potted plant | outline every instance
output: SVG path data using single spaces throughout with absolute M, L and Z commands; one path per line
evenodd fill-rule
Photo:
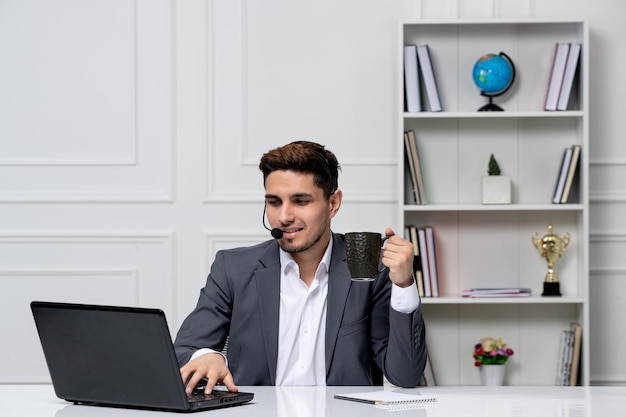
M 483 204 L 511 204 L 511 181 L 510 177 L 502 175 L 499 165 L 493 154 L 491 154 L 488 165 L 487 175 L 482 177 L 481 187 Z
M 474 360 L 474 365 L 479 368 L 482 385 L 491 386 L 499 386 L 503 384 L 504 379 L 505 365 L 509 357 L 514 354 L 513 350 L 506 345 L 501 338 L 497 339 L 489 336 L 481 339 L 479 343 L 474 346 L 473 356 Z

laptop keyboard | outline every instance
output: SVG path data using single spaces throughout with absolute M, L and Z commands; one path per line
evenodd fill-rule
M 210 394 L 206 394 L 203 392 L 199 392 L 195 391 L 188 395 L 189 402 L 205 401 L 218 399 L 230 396 L 232 397 L 234 393 L 232 393 L 225 391 L 214 390 Z

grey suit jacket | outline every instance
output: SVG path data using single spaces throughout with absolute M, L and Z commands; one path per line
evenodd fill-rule
M 269 240 L 256 246 L 218 251 L 205 286 L 201 291 L 197 306 L 182 324 L 174 344 L 179 364 L 183 366 L 197 349 L 205 347 L 221 351 L 228 336 L 228 364 L 236 385 L 275 385 L 278 349 L 280 278 L 279 247 L 276 240 Z M 398 313 L 390 307 L 391 284 L 386 270 L 373 282 L 352 282 L 347 267 L 343 235 L 333 234 L 334 241 L 329 272 L 325 350 L 327 385 L 369 385 L 373 384 L 372 369 L 379 368 L 393 385 L 411 387 L 418 385 L 426 363 L 425 328 L 420 307 L 412 314 Z

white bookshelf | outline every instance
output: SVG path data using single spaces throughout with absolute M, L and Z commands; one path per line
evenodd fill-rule
M 589 159 L 588 71 L 589 35 L 584 20 L 421 20 L 400 24 L 397 73 L 398 111 L 398 201 L 400 225 L 435 226 L 441 298 L 422 298 L 430 356 L 438 385 L 479 385 L 480 379 L 472 358 L 473 345 L 485 336 L 501 337 L 516 353 L 507 363 L 506 385 L 555 385 L 561 331 L 569 328 L 571 322 L 579 322 L 583 329 L 581 380 L 584 385 L 589 385 L 589 245 L 588 163 Z M 429 44 L 443 108 L 442 112 L 407 113 L 403 111 L 404 98 L 402 48 L 404 44 Z M 583 46 L 572 110 L 553 112 L 543 110 L 556 42 L 581 42 Z M 515 83 L 507 93 L 493 99 L 505 112 L 477 112 L 488 101 L 473 83 L 471 74 L 474 63 L 482 54 L 502 52 L 512 58 L 517 70 Z M 541 297 L 547 264 L 534 249 L 531 238 L 533 233 L 546 234 L 548 224 L 553 224 L 555 234 L 570 233 L 570 247 L 556 265 L 563 297 Z M 559 205 L 551 204 L 563 150 L 574 144 L 582 145 L 576 201 Z M 481 205 L 480 179 L 486 172 L 490 153 L 495 155 L 504 174 L 512 178 L 512 205 Z M 417 138 L 428 204 L 416 206 L 412 201 L 404 163 L 403 131 L 414 129 Z M 473 287 L 530 287 L 533 293 L 529 298 L 466 299 L 459 296 L 461 290 Z

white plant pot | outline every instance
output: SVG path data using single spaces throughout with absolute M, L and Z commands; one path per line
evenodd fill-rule
M 482 176 L 481 180 L 482 202 L 484 204 L 511 204 L 511 178 L 507 176 L 498 175 L 500 176 Z
M 484 386 L 502 386 L 504 382 L 505 370 L 505 364 L 496 364 L 486 365 L 484 364 L 480 366 L 480 372 L 481 384 Z

